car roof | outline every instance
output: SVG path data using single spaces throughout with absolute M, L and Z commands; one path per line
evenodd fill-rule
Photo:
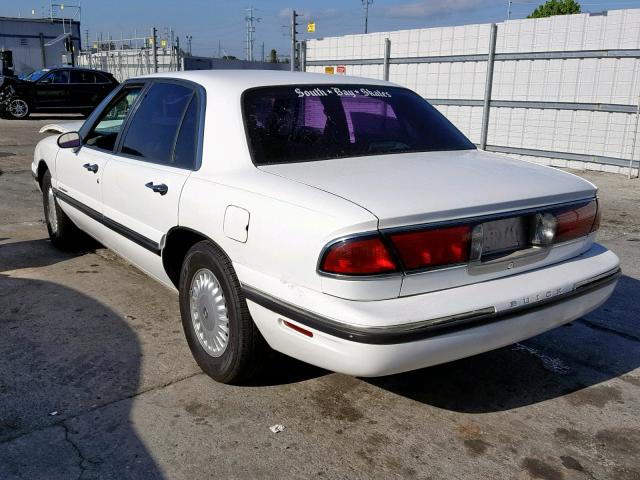
M 79 71 L 83 71 L 98 72 L 109 76 L 113 75 L 109 72 L 91 68 L 72 66 L 52 66 L 54 67 L 49 67 L 38 70 L 43 71 L 66 70 Z
M 231 93 L 232 91 L 241 92 L 251 88 L 284 85 L 325 84 L 337 85 L 342 84 L 376 85 L 383 86 L 397 86 L 394 84 L 386 81 L 369 78 L 315 73 L 280 71 L 264 70 L 196 70 L 194 71 L 167 72 L 148 75 L 132 78 L 127 81 L 139 79 L 155 78 L 189 80 L 202 86 L 208 91 Z

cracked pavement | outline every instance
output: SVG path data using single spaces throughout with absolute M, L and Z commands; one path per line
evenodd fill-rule
M 640 181 L 599 173 L 578 173 L 599 185 L 606 212 L 599 239 L 621 257 L 624 275 L 610 301 L 585 318 L 516 345 L 444 365 L 379 379 L 358 379 L 321 370 L 277 355 L 265 375 L 249 386 L 219 385 L 201 373 L 192 359 L 182 333 L 176 295 L 96 244 L 87 244 L 85 250 L 65 254 L 50 246 L 43 223 L 40 193 L 31 179 L 29 165 L 40 127 L 49 120 L 37 117 L 24 121 L 0 121 L 0 301 L 0 479 L 78 479 L 309 478 L 560 479 L 640 479 L 640 191 Z M 283 423 L 285 430 L 274 435 L 268 428 Z

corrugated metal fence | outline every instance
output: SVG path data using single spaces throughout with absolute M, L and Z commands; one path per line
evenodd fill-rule
M 476 143 L 488 150 L 505 153 L 556 166 L 582 168 L 637 175 L 640 164 L 640 148 L 638 136 L 638 120 L 640 113 L 640 9 L 609 11 L 599 15 L 583 14 L 531 20 L 514 20 L 501 23 L 409 30 L 327 38 L 304 42 L 302 58 L 306 71 L 324 72 L 327 67 L 353 75 L 387 79 L 415 90 L 438 108 Z

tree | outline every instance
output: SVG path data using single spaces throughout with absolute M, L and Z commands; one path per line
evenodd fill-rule
M 275 49 L 271 49 L 269 56 L 268 62 L 271 63 L 277 63 L 278 61 L 277 52 Z
M 540 18 L 558 15 L 576 14 L 581 12 L 580 4 L 573 0 L 548 0 L 547 2 L 537 7 L 527 18 Z

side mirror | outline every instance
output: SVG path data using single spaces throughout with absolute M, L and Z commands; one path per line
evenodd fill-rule
M 68 132 L 61 135 L 57 138 L 57 143 L 60 148 L 79 148 L 82 144 L 80 134 L 75 131 L 73 132 Z

